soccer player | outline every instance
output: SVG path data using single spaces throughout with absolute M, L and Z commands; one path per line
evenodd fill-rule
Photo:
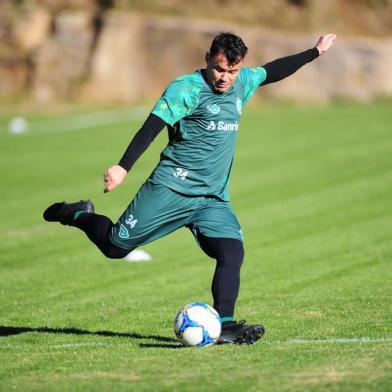
M 164 91 L 139 131 L 135 135 L 118 164 L 111 167 L 104 174 L 104 191 L 108 193 L 122 183 L 132 166 L 161 130 L 167 126 L 169 142 L 161 154 L 160 161 L 115 225 L 108 217 L 94 213 L 94 207 L 90 199 L 72 203 L 63 202 L 51 204 L 43 214 L 44 219 L 76 227 L 85 232 L 89 239 L 109 258 L 122 258 L 137 247 L 162 237 L 184 226 L 190 229 L 202 250 L 210 257 L 216 259 L 216 267 L 212 282 L 212 294 L 215 308 L 221 316 L 222 332 L 220 339 L 221 343 L 253 344 L 264 334 L 264 327 L 259 324 L 251 325 L 234 320 L 234 309 L 240 286 L 240 269 L 244 258 L 243 239 L 240 225 L 229 203 L 228 186 L 242 109 L 259 87 L 284 79 L 328 50 L 336 37 L 333 33 L 320 37 L 315 47 L 297 54 L 275 60 L 262 66 L 250 68 L 242 66 L 248 50 L 241 38 L 231 33 L 221 33 L 215 37 L 205 57 L 206 67 L 175 79 Z

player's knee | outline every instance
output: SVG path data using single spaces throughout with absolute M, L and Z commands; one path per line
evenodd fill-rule
M 232 240 L 227 242 L 220 253 L 219 257 L 217 260 L 222 267 L 234 270 L 238 270 L 241 268 L 244 258 L 244 249 L 242 241 L 238 240 Z
M 109 246 L 102 250 L 103 253 L 107 258 L 112 259 L 119 259 L 123 258 L 129 254 L 133 249 L 125 249 L 112 245 L 114 246 Z

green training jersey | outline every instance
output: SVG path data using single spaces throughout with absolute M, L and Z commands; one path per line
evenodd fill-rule
M 242 109 L 266 77 L 266 70 L 262 67 L 248 68 L 242 67 L 234 84 L 224 93 L 216 93 L 205 80 L 201 70 L 180 77 L 171 83 L 153 108 L 152 113 L 159 117 L 168 124 L 169 136 L 169 143 L 161 154 L 160 161 L 150 177 L 153 182 L 164 185 L 182 194 L 193 196 L 214 196 L 225 201 L 229 201 L 228 184 L 233 161 L 235 144 L 238 132 Z

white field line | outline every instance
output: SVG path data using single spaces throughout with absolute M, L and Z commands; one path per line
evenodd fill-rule
M 288 341 L 264 341 L 262 340 L 260 344 L 266 344 L 270 345 L 281 344 L 297 345 L 306 344 L 335 344 L 339 343 L 358 344 L 384 343 L 388 342 L 392 342 L 392 337 L 379 338 L 359 337 L 354 338 L 338 338 L 316 339 L 292 339 Z M 0 349 L 24 349 L 28 348 L 30 349 L 36 347 L 41 349 L 44 351 L 47 349 L 75 349 L 85 347 L 114 347 L 135 346 L 135 343 L 120 343 L 98 342 L 82 342 L 80 343 L 54 344 L 52 345 L 43 346 L 37 343 L 29 346 L 23 345 L 0 345 Z
M 339 343 L 373 343 L 392 342 L 392 337 L 380 338 L 358 337 L 353 338 L 337 338 L 315 339 L 293 339 L 288 341 L 289 344 L 318 344 Z
M 142 120 L 148 115 L 148 108 L 145 106 L 138 106 L 133 108 L 127 109 L 122 108 L 84 114 L 80 114 L 56 118 L 40 121 L 28 121 L 28 129 L 24 132 L 17 136 L 43 134 L 48 133 L 76 131 L 96 126 L 111 125 L 129 121 Z

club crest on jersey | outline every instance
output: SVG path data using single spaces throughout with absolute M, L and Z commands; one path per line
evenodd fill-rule
M 207 106 L 208 111 L 209 111 L 213 114 L 217 114 L 219 113 L 221 108 L 216 104 L 211 105 Z
M 237 97 L 236 103 L 236 107 L 239 114 L 242 114 L 242 101 L 241 99 Z
M 127 229 L 124 225 L 121 224 L 120 227 L 119 233 L 119 237 L 123 239 L 128 239 L 129 237 L 129 233 Z

